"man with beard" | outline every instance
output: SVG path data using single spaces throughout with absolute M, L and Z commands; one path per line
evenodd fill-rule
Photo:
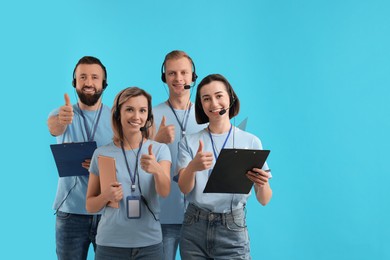
M 85 56 L 78 61 L 73 72 L 73 79 L 72 84 L 76 91 L 79 98 L 77 104 L 72 105 L 70 101 L 69 96 L 65 93 L 65 105 L 61 106 L 50 113 L 48 121 L 48 127 L 51 134 L 56 137 L 58 143 L 95 141 L 98 147 L 111 142 L 113 134 L 110 122 L 111 113 L 109 107 L 102 104 L 102 94 L 107 85 L 107 74 L 106 69 L 99 59 L 89 56 Z M 73 176 L 59 178 L 56 196 L 54 204 L 54 209 L 56 212 L 56 251 L 58 259 L 86 259 L 91 242 L 96 248 L 95 238 L 98 222 L 100 219 L 100 214 L 91 214 L 86 211 L 86 194 L 88 183 L 88 176 Z M 83 161 L 81 166 L 89 170 L 90 159 Z

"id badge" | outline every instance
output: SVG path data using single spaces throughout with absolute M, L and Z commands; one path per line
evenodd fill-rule
M 127 217 L 130 219 L 137 219 L 141 217 L 141 200 L 140 196 L 127 196 L 126 202 L 127 208 Z

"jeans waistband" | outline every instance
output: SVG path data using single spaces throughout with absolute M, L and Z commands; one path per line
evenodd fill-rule
M 72 213 L 64 212 L 60 210 L 59 210 L 54 213 L 56 214 L 67 214 L 71 216 L 81 217 L 88 218 L 94 218 L 94 217 L 99 219 L 101 216 L 101 214 L 80 214 Z
M 223 213 L 218 213 L 209 211 L 202 209 L 191 203 L 190 203 L 187 208 L 186 213 L 187 214 L 193 215 L 200 219 L 211 221 L 220 220 L 224 223 L 228 220 L 234 220 L 234 218 L 236 218 L 244 216 L 244 208 L 239 208 L 229 212 Z

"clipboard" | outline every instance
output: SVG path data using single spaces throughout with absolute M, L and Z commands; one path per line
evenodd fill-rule
M 97 147 L 95 140 L 91 142 L 80 142 L 70 143 L 54 144 L 50 145 L 51 150 L 58 170 L 59 177 L 80 176 L 89 176 L 89 171 L 81 166 L 82 162 L 83 162 L 87 159 L 91 159 L 94 152 Z
M 262 168 L 271 150 L 236 149 L 223 149 L 219 155 L 215 165 L 203 192 L 206 193 L 229 193 L 248 194 L 253 186 L 253 182 L 246 177 L 246 172 L 253 168 Z
M 116 171 L 115 158 L 101 155 L 99 155 L 98 158 L 99 177 L 100 181 L 100 190 L 102 191 L 106 189 L 106 188 L 110 186 L 110 184 L 117 181 L 116 175 Z M 115 208 L 119 208 L 119 202 L 115 202 L 111 201 L 106 205 Z

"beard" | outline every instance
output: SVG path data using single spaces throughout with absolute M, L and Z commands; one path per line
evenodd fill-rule
M 100 98 L 102 94 L 102 91 L 98 92 L 95 88 L 95 93 L 93 94 L 86 94 L 81 90 L 76 90 L 77 93 L 79 98 L 82 103 L 88 106 L 93 106 L 97 103 Z

